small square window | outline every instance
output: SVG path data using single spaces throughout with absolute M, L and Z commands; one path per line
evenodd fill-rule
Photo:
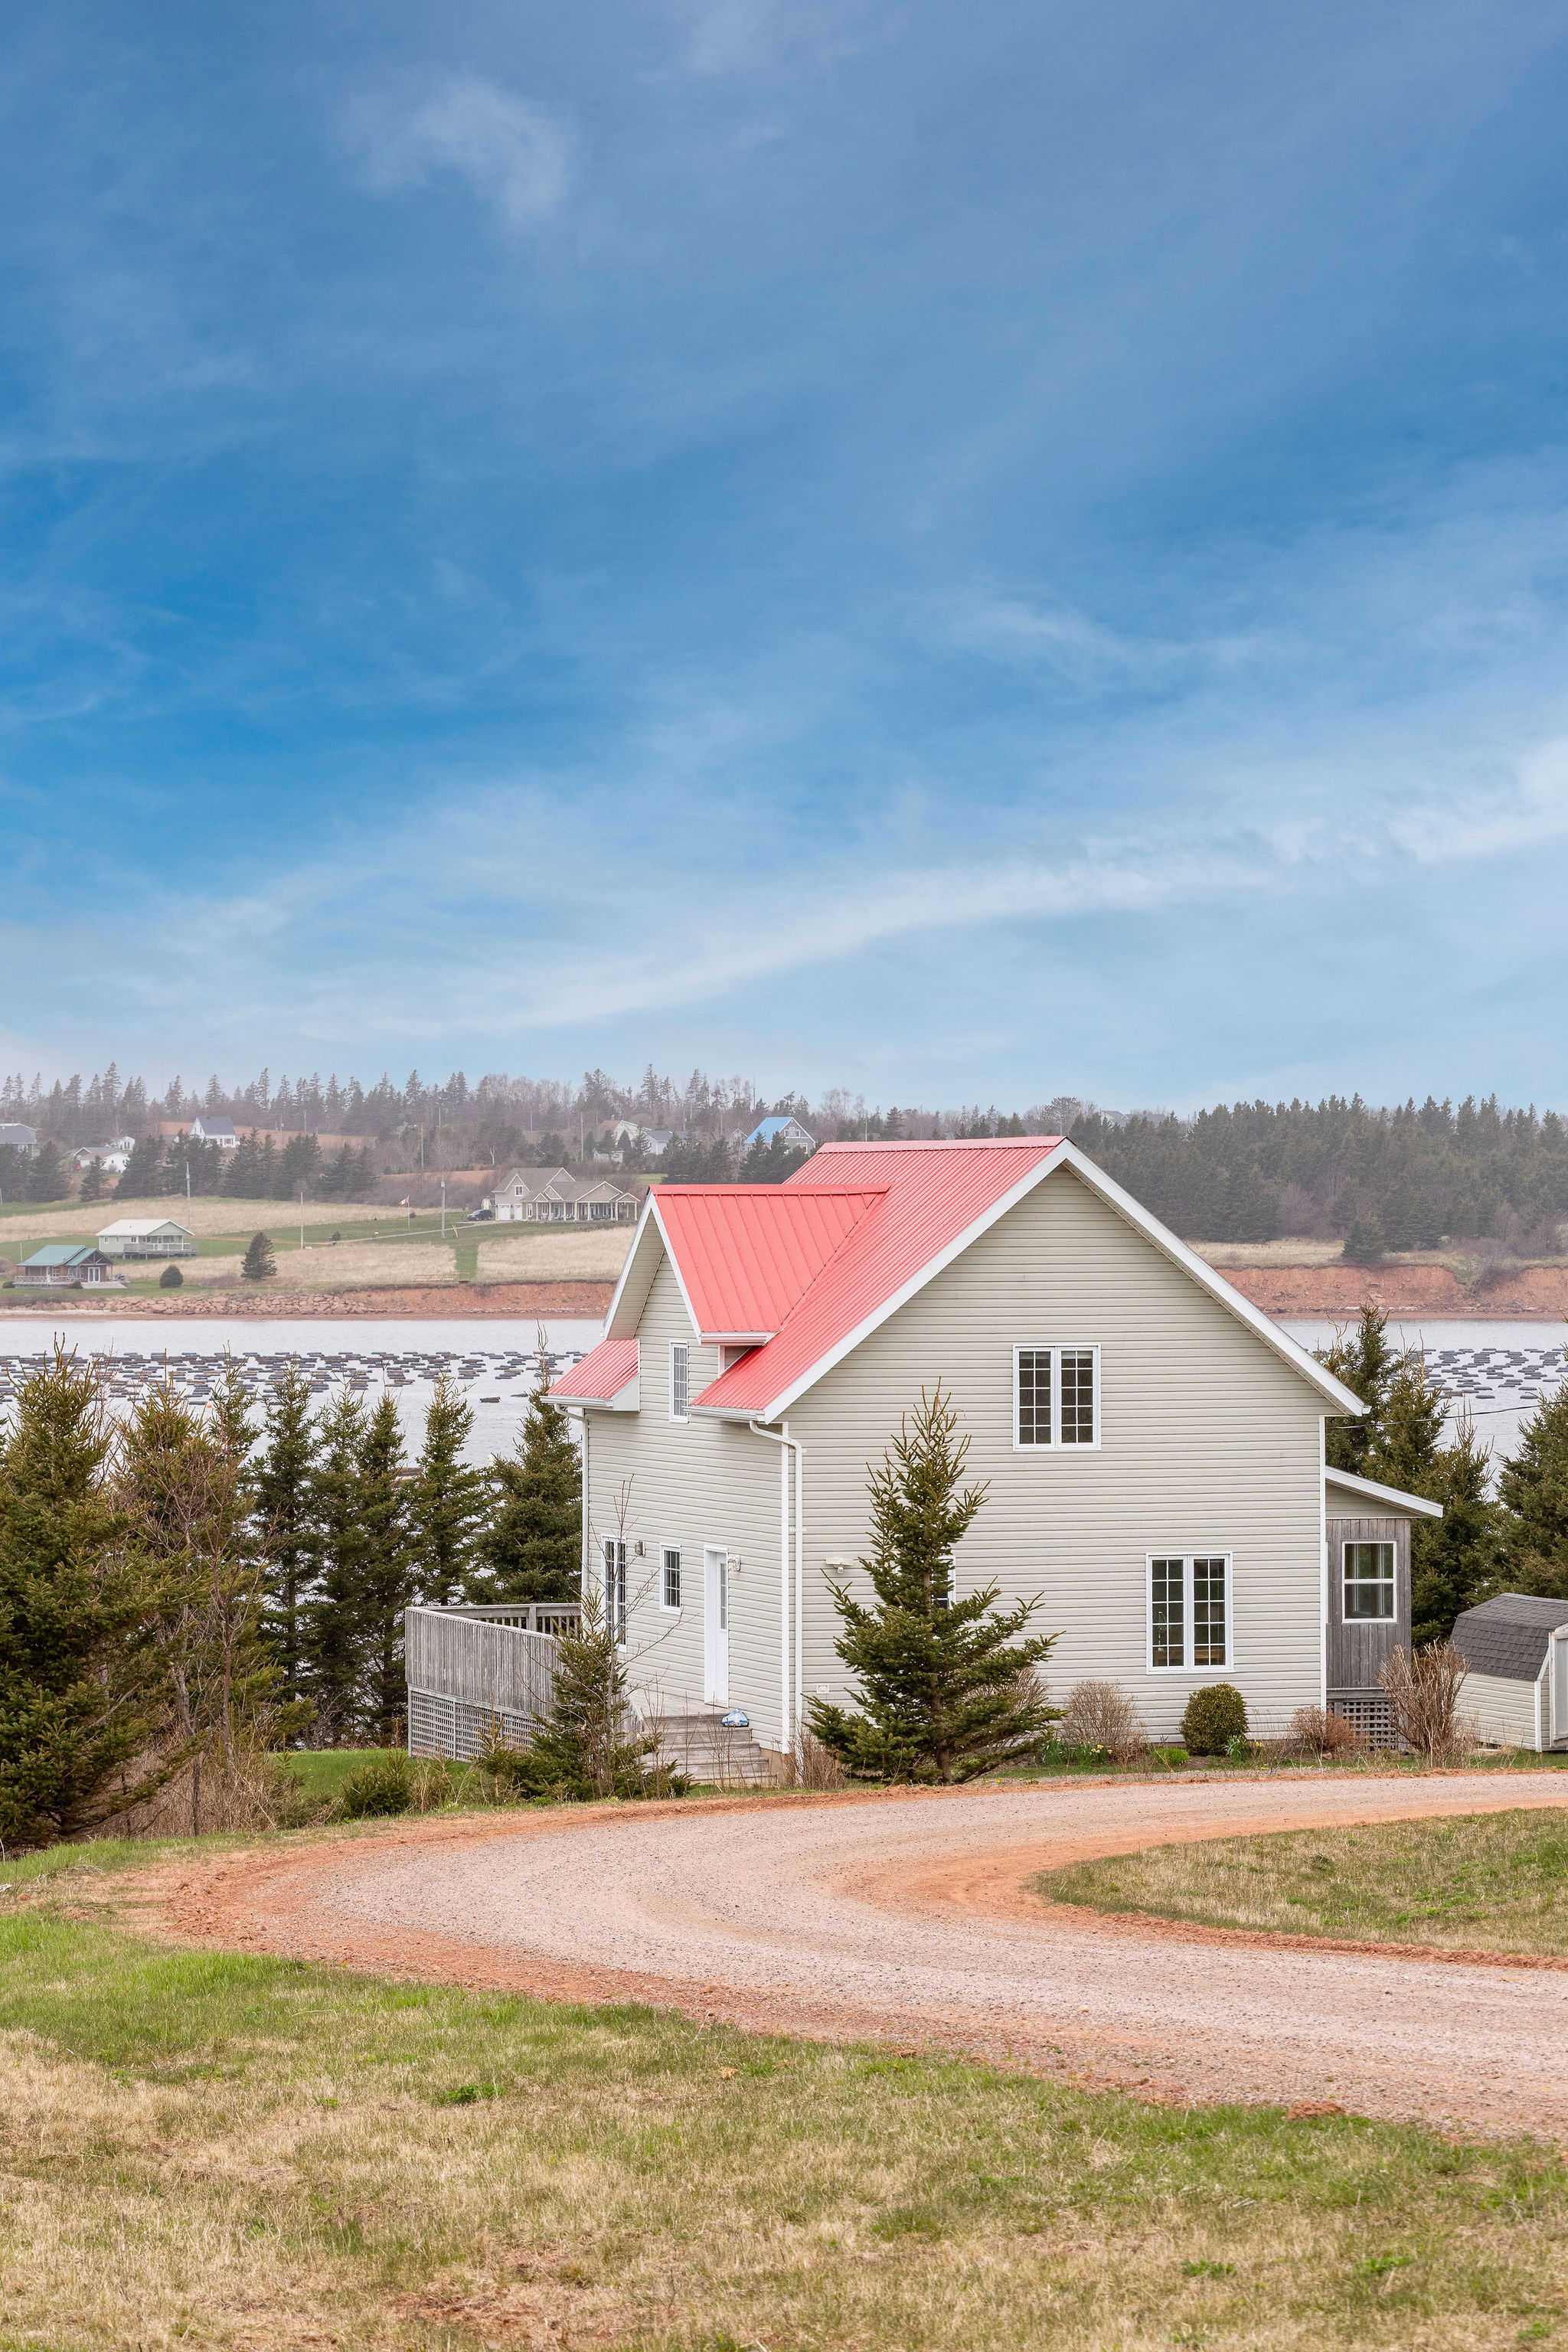
M 1395 1617 L 1395 1546 L 1390 1541 L 1348 1542 L 1343 1546 L 1343 1612 L 1346 1622 L 1393 1622 Z
M 667 1546 L 661 1549 L 661 1604 L 664 1610 L 677 1613 L 681 1609 L 681 1555 L 679 1549 Z
M 683 1422 L 689 1419 L 689 1346 L 685 1343 L 672 1343 L 670 1349 L 669 1415 L 671 1421 Z

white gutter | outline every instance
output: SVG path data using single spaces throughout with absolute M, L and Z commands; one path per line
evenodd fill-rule
M 804 1523 L 804 1443 L 790 1436 L 786 1421 L 781 1432 L 752 1420 L 747 1424 L 752 1433 L 781 1444 L 781 1518 L 780 1539 L 781 1737 L 785 1752 L 793 1754 L 799 1733 L 803 1711 Z M 791 1567 L 789 1453 L 795 1454 L 795 1622 L 793 1696 L 792 1706 L 790 1575 Z

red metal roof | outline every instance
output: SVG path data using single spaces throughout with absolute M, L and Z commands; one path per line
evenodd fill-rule
M 636 1338 L 606 1339 L 597 1345 L 574 1367 L 552 1384 L 549 1395 L 557 1402 L 608 1402 L 639 1375 L 639 1341 Z
M 774 1334 L 868 1213 L 882 1200 L 884 1181 L 853 1187 L 817 1185 L 807 1193 L 792 1192 L 788 1186 L 660 1186 L 654 1197 L 654 1209 L 699 1331 L 705 1339 L 725 1336 L 765 1338 Z
M 773 1329 L 777 1336 L 752 1349 L 692 1401 L 698 1408 L 764 1415 L 1040 1167 L 1060 1138 L 1026 1138 L 1004 1141 L 825 1146 L 781 1187 L 662 1187 L 655 1205 L 671 1253 L 695 1307 L 698 1296 L 736 1319 L 702 1324 L 710 1331 Z M 785 1308 L 775 1322 L 744 1318 L 763 1306 Z M 666 1223 L 665 1211 L 679 1198 L 683 1209 Z M 778 1269 L 769 1279 L 759 1279 L 752 1266 Z M 826 1246 L 837 1228 L 837 1247 Z

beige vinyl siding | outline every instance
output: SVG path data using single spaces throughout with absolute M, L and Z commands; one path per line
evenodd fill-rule
M 845 1696 L 844 1671 L 831 1653 L 837 1625 L 823 1563 L 866 1549 L 865 1476 L 907 1406 L 941 1380 L 973 1438 L 968 1469 L 991 1493 L 959 1557 L 963 1588 L 994 1579 L 1005 1601 L 1039 1592 L 1038 1629 L 1061 1635 L 1047 1673 L 1058 1698 L 1079 1678 L 1111 1678 L 1131 1691 L 1152 1734 L 1173 1733 L 1191 1689 L 1223 1677 L 1240 1685 L 1259 1731 L 1281 1728 L 1298 1706 L 1318 1702 L 1321 1685 L 1322 1504 L 1321 1400 L 1286 1363 L 1064 1169 L 1049 1177 L 821 1381 L 792 1412 L 791 1433 L 805 1440 L 806 1688 Z M 1226 1554 L 1232 1559 L 1232 1664 L 1225 1669 L 1148 1669 L 1147 1558 L 1160 1553 Z M 1097 1449 L 1019 1451 L 1013 1446 L 1013 1351 L 1016 1345 L 1100 1347 L 1101 1430 Z
M 629 1485 L 624 1529 L 627 1544 L 628 1674 L 633 1688 L 653 1690 L 670 1708 L 702 1705 L 704 1666 L 704 1548 L 722 1548 L 730 1553 L 730 1703 L 746 1708 L 761 1744 L 780 1745 L 779 1645 L 779 1455 L 784 1449 L 738 1425 L 693 1418 L 686 1423 L 669 1422 L 669 1346 L 679 1340 L 689 1349 L 689 1394 L 694 1400 L 721 1370 L 720 1348 L 699 1344 L 667 1255 L 661 1249 L 639 1323 L 639 1412 L 633 1413 L 597 1412 L 591 1415 L 589 1518 L 591 1570 L 602 1576 L 602 1538 L 617 1532 L 620 1492 Z M 660 1546 L 678 1545 L 682 1560 L 682 1607 L 678 1618 L 659 1610 Z
M 1462 1685 L 1459 1700 L 1460 1715 L 1475 1722 L 1482 1741 L 1503 1747 L 1517 1747 L 1533 1750 L 1537 1748 L 1536 1683 L 1469 1674 Z M 1547 1691 L 1542 1688 L 1542 1739 L 1546 1738 Z

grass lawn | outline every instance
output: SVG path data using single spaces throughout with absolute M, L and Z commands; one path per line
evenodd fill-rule
M 1457 1948 L 1490 1948 L 1568 1958 L 1568 1810 L 1556 1808 L 1331 1830 L 1328 1828 L 1163 1847 L 1044 1874 L 1035 1884 L 1047 1898 L 1115 1912 L 1142 1912 L 1209 1925 Z
M 375 1981 L 273 1958 L 154 1949 L 113 1924 L 113 1879 L 82 1874 L 80 1853 L 0 1874 L 0 2029 L 6 2040 L 0 2347 L 453 2347 L 591 2344 L 686 2352 L 838 2346 L 862 2352 L 1226 2346 L 1480 2347 L 1546 2340 L 1568 2326 L 1564 2256 L 1568 2179 L 1557 2153 L 1531 2144 L 1462 2146 L 1423 2129 L 1235 2108 L 1180 2112 L 1065 2089 L 971 2063 L 743 2036 L 640 2008 L 594 2010 Z
M 327 1802 L 340 1795 L 344 1784 L 362 1766 L 389 1755 L 405 1755 L 405 1749 L 342 1749 L 283 1751 L 279 1759 L 299 1783 L 304 1795 L 312 1804 Z M 452 1801 L 477 1801 L 477 1776 L 471 1767 L 450 1763 L 446 1769 Z

